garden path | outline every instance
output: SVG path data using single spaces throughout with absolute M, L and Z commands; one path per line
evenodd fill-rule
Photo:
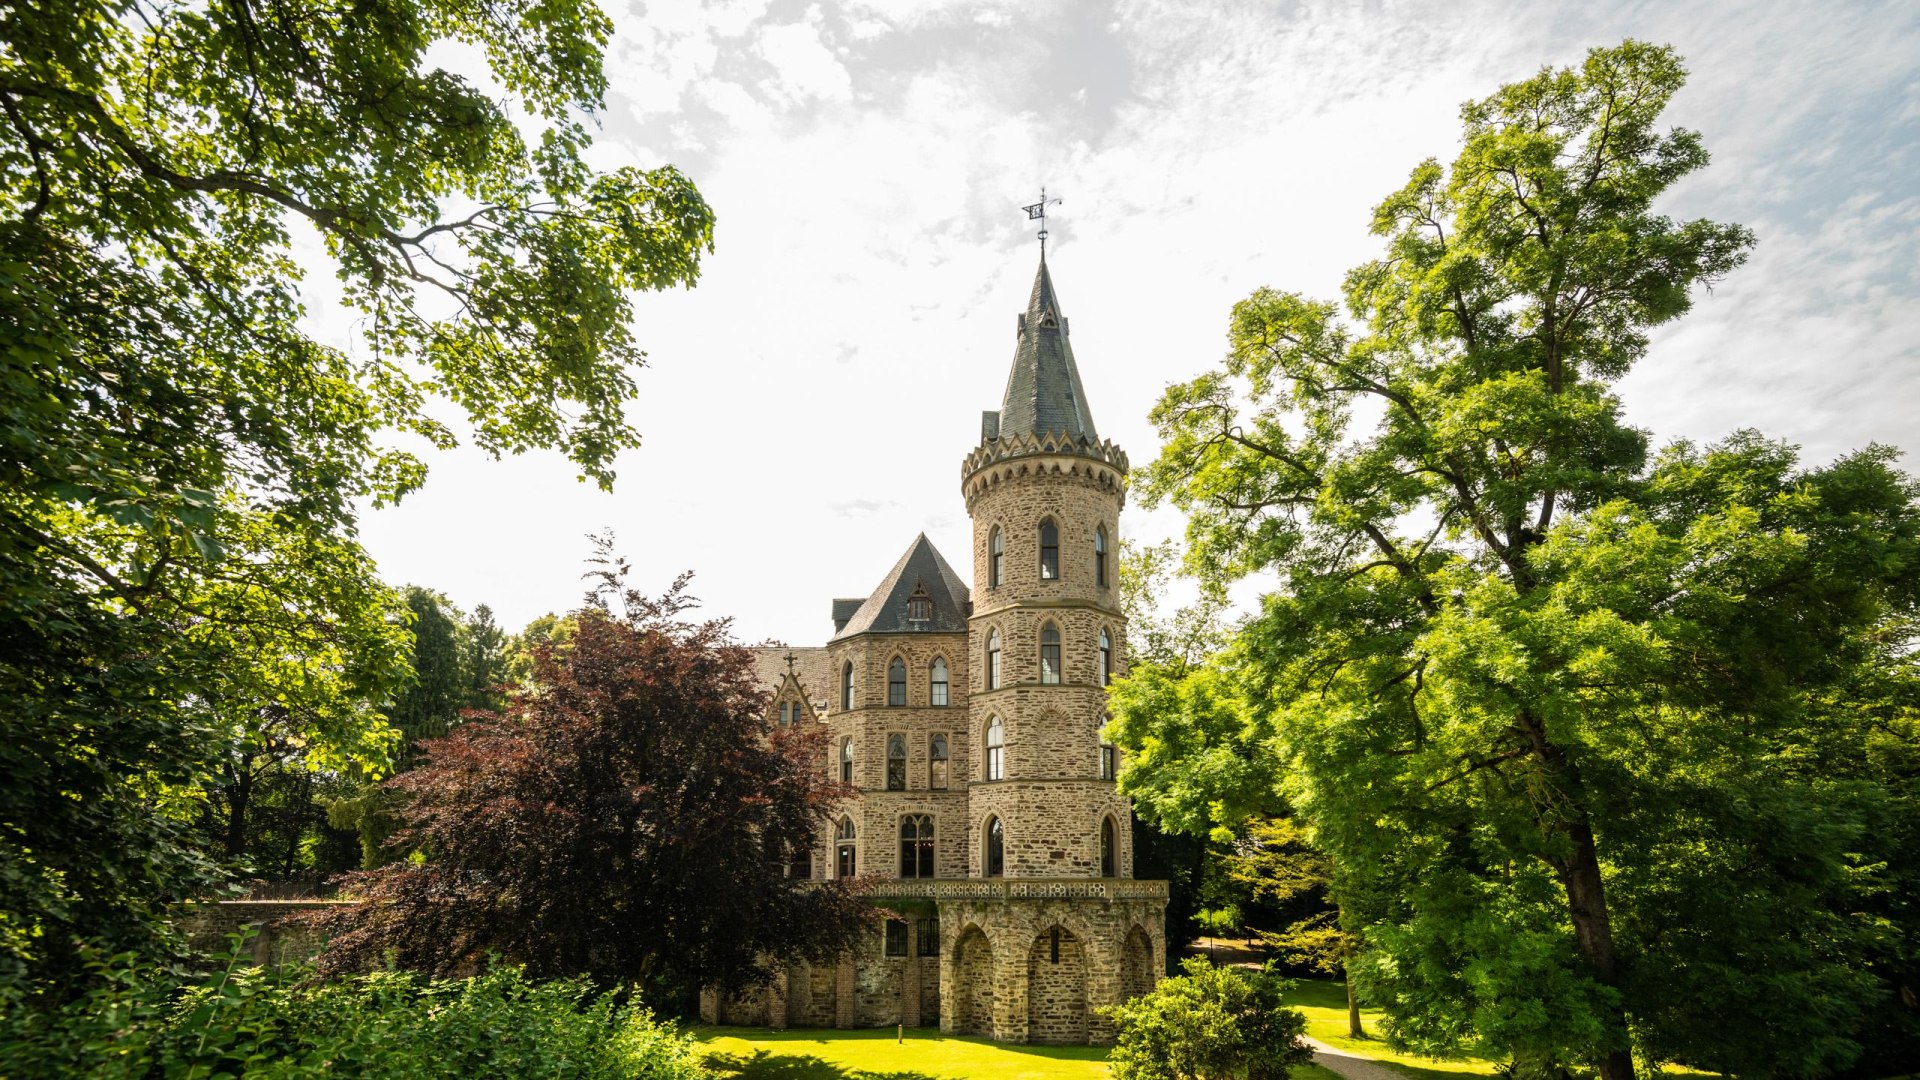
M 1406 1075 L 1375 1061 L 1353 1055 L 1310 1037 L 1303 1037 L 1305 1042 L 1314 1050 L 1314 1063 L 1326 1068 L 1350 1080 L 1406 1080 Z

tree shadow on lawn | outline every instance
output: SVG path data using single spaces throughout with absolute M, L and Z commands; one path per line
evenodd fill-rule
M 742 1080 L 940 1080 L 928 1074 L 917 1072 L 851 1070 L 812 1055 L 774 1054 L 764 1049 L 757 1049 L 751 1055 L 708 1052 L 702 1063 L 718 1077 Z

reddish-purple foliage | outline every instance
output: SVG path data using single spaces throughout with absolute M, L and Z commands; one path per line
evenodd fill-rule
M 541 977 L 584 974 L 609 984 L 635 983 L 662 1004 L 702 984 L 737 985 L 763 975 L 768 962 L 799 955 L 823 962 L 847 947 L 873 913 L 851 882 L 785 880 L 785 851 L 811 843 L 818 825 L 850 792 L 828 779 L 824 733 L 814 728 L 773 726 L 747 650 L 731 640 L 727 622 L 679 623 L 684 577 L 664 599 L 646 599 L 624 589 L 620 564 L 610 562 L 595 606 L 583 612 L 571 647 L 539 651 L 532 688 L 516 694 L 504 715 L 481 714 L 443 738 L 425 743 L 426 762 L 389 783 L 404 796 L 395 843 L 425 853 L 424 864 L 400 863 L 351 875 L 346 888 L 365 902 L 326 917 L 334 936 L 321 961 L 324 969 L 343 970 L 387 963 L 441 975 L 465 969 L 494 952 Z

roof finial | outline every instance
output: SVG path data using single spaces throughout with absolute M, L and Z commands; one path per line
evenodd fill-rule
M 784 656 L 787 665 L 789 674 L 793 673 L 796 660 L 798 659 L 796 654 L 790 649 Z
M 1039 202 L 1023 207 L 1029 220 L 1038 219 L 1041 223 L 1038 235 L 1041 247 L 1041 255 L 1044 262 L 1048 233 L 1045 220 L 1047 204 L 1059 204 L 1062 200 L 1058 197 L 1050 199 L 1046 196 L 1046 190 L 1043 185 L 1041 189 L 1041 198 Z

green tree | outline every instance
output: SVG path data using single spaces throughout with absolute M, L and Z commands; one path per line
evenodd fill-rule
M 1917 490 L 1877 447 L 1816 469 L 1750 432 L 1705 449 L 1681 443 L 1650 456 L 1645 433 L 1626 424 L 1611 386 L 1647 353 L 1649 330 L 1686 312 L 1697 290 L 1739 266 L 1752 240 L 1743 227 L 1661 216 L 1657 197 L 1707 161 L 1699 135 L 1658 123 L 1685 74 L 1671 50 L 1628 41 L 1463 106 L 1464 147 L 1450 168 L 1429 160 L 1373 216 L 1387 252 L 1347 275 L 1346 308 L 1263 289 L 1234 307 L 1224 367 L 1170 388 L 1153 413 L 1165 446 L 1142 480 L 1149 501 L 1168 498 L 1189 512 L 1190 568 L 1225 579 L 1271 573 L 1281 581 L 1223 658 L 1184 678 L 1131 679 L 1115 693 L 1116 724 L 1169 814 L 1228 821 L 1283 793 L 1349 882 L 1342 913 L 1363 940 L 1354 975 L 1397 1043 L 1444 1054 L 1471 1043 L 1539 1067 L 1583 1061 L 1609 1080 L 1633 1076 L 1633 1054 L 1756 1077 L 1830 1073 L 1860 1053 L 1859 1033 L 1890 1006 L 1893 966 L 1911 970 L 1911 936 L 1868 907 L 1903 862 L 1873 823 L 1912 812 L 1857 753 L 1870 728 L 1906 746 L 1914 736 Z
M 491 607 L 481 603 L 461 625 L 461 638 L 465 669 L 468 681 L 467 708 L 494 711 L 504 706 L 504 698 L 498 689 L 509 680 L 510 643 L 508 637 L 495 621 Z
M 1113 1020 L 1117 1037 L 1109 1061 L 1115 1080 L 1286 1080 L 1294 1067 L 1310 1063 L 1313 1051 L 1301 1040 L 1306 1020 L 1299 1011 L 1283 1007 L 1281 1001 L 1287 982 L 1269 972 L 1216 967 L 1196 956 L 1183 962 L 1182 974 L 1161 980 L 1151 992 L 1102 1010 Z
M 607 18 L 587 0 L 375 0 L 348 8 L 302 0 L 232 0 L 186 7 L 143 0 L 29 0 L 0 11 L 0 321 L 0 693 L 8 702 L 0 770 L 0 995 L 26 984 L 72 986 L 78 935 L 118 948 L 156 948 L 168 904 L 214 880 L 191 844 L 192 805 L 264 707 L 290 696 L 308 760 L 380 768 L 389 742 L 371 704 L 403 666 L 389 594 L 351 539 L 357 505 L 391 503 L 421 484 L 425 465 L 385 436 L 392 431 L 444 448 L 456 438 L 429 403 L 453 402 L 478 445 L 496 453 L 554 446 L 602 487 L 611 484 L 613 456 L 638 440 L 622 416 L 641 355 L 629 331 L 630 291 L 693 283 L 713 219 L 694 187 L 673 169 L 592 171 L 582 158 L 603 92 Z M 307 335 L 294 243 L 317 238 L 365 338 L 354 356 Z M 481 88 L 427 60 L 448 42 L 473 46 L 497 85 Z M 360 648 L 336 670 L 295 660 L 317 641 L 324 661 Z
M 1226 861 L 1226 876 L 1249 891 L 1253 902 L 1279 914 L 1278 926 L 1255 928 L 1260 938 L 1289 963 L 1325 974 L 1342 976 L 1347 994 L 1349 1035 L 1364 1037 L 1356 992 L 1347 963 L 1357 949 L 1357 937 L 1342 927 L 1333 883 L 1338 869 L 1326 855 L 1311 845 L 1308 829 L 1295 818 L 1281 816 L 1250 819 Z

